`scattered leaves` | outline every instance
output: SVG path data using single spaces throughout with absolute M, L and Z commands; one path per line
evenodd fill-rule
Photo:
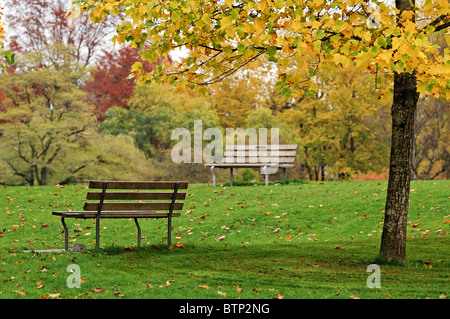
M 221 235 L 223 236 L 218 236 L 220 237 L 216 238 L 216 241 L 220 241 L 224 240 L 226 236 L 225 235 Z

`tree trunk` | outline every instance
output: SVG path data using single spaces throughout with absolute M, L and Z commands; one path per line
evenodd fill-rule
M 407 73 L 395 74 L 394 75 L 394 90 L 393 103 L 391 111 L 392 119 L 392 135 L 389 177 L 384 222 L 380 252 L 380 256 L 388 260 L 395 260 L 402 263 L 406 262 L 406 234 L 407 216 L 409 203 L 410 181 L 411 180 L 415 113 L 419 95 L 417 91 L 417 81 L 414 74 Z

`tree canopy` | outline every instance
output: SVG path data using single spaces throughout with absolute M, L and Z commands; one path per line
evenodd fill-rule
M 117 26 L 118 33 L 113 39 L 119 43 L 129 42 L 133 46 L 141 48 L 141 58 L 155 63 L 160 56 L 165 56 L 175 48 L 184 47 L 190 52 L 176 68 L 161 67 L 152 72 L 145 72 L 139 62 L 132 68 L 141 83 L 149 81 L 163 81 L 182 87 L 193 87 L 218 81 L 233 73 L 238 69 L 261 56 L 277 64 L 280 72 L 280 89 L 287 95 L 301 96 L 305 91 L 316 90 L 314 84 L 308 82 L 309 73 L 306 78 L 297 72 L 286 73 L 296 60 L 295 65 L 309 68 L 312 74 L 324 64 L 347 66 L 352 63 L 362 70 L 409 72 L 414 71 L 417 77 L 419 91 L 446 96 L 450 87 L 450 63 L 448 49 L 441 55 L 439 51 L 440 46 L 429 39 L 431 35 L 449 26 L 450 6 L 447 0 L 433 1 L 429 0 L 417 2 L 411 10 L 381 2 L 373 3 L 365 0 L 313 1 L 271 0 L 218 1 L 212 0 L 135 1 L 123 0 L 119 1 L 75 0 L 71 15 L 78 15 L 82 11 L 89 11 L 92 22 L 99 22 L 111 15 L 121 15 L 125 21 Z

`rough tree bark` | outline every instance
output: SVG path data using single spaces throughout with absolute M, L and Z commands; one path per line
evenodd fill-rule
M 392 131 L 390 163 L 388 187 L 385 211 L 385 216 L 380 251 L 380 256 L 388 260 L 394 260 L 402 263 L 406 263 L 406 230 L 411 176 L 412 170 L 412 159 L 414 147 L 414 128 L 415 114 L 419 97 L 417 89 L 417 81 L 416 76 L 412 73 L 394 73 L 394 81 L 393 104 L 391 109 L 392 123 Z M 415 0 L 395 0 L 396 8 L 400 10 L 400 16 L 404 10 L 412 10 L 415 6 Z
M 417 82 L 414 74 L 406 73 L 394 74 L 394 92 L 393 103 L 391 111 L 392 119 L 392 135 L 389 176 L 385 215 L 380 252 L 380 256 L 389 260 L 395 260 L 402 263 L 406 262 L 406 231 L 412 164 L 415 113 L 419 96 L 417 89 Z

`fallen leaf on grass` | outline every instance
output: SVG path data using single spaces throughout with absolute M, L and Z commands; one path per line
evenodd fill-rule
M 340 249 L 341 247 L 341 245 L 337 245 L 339 246 L 334 247 L 334 249 Z
M 97 293 L 103 292 L 103 289 L 99 287 L 96 287 L 92 290 Z
M 237 287 L 236 290 L 237 293 L 240 293 L 243 289 L 244 288 Z
M 216 241 L 220 241 L 224 240 L 226 236 L 224 235 L 222 236 L 221 236 L 217 238 L 216 237 Z
M 166 283 L 166 285 L 160 285 L 159 288 L 167 288 L 172 284 L 170 283 L 175 282 L 175 280 L 168 280 Z
M 12 292 L 17 293 L 23 296 L 27 295 L 26 294 L 26 292 L 24 291 L 14 291 Z
M 221 296 L 225 297 L 228 295 L 226 293 L 219 291 L 218 290 L 218 294 Z
M 202 289 L 209 289 L 210 287 L 206 285 L 199 285 L 198 287 Z
M 181 248 L 185 248 L 185 245 L 184 247 L 182 243 L 176 243 L 176 247 Z

